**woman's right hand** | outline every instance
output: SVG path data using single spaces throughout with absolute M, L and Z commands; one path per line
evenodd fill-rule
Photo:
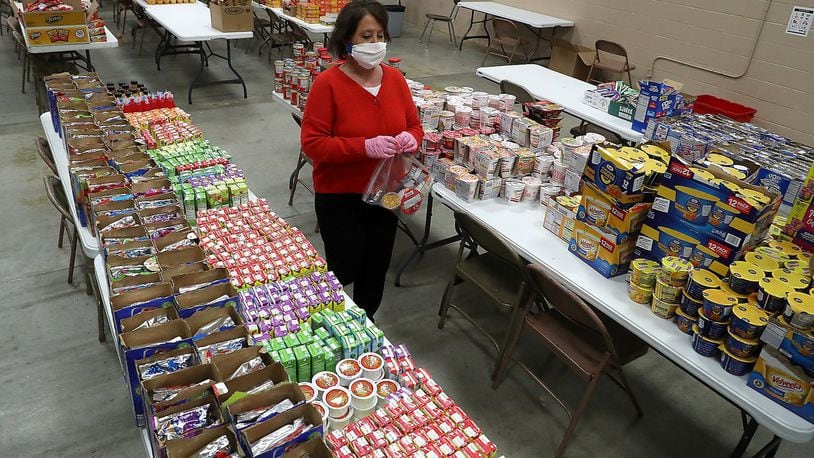
M 397 140 L 391 136 L 380 136 L 365 140 L 365 145 L 366 155 L 371 158 L 378 159 L 387 159 L 392 157 L 400 152 L 400 146 Z

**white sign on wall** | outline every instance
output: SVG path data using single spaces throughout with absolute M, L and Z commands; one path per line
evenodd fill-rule
M 794 6 L 786 28 L 786 33 L 802 37 L 807 37 L 812 25 L 812 20 L 814 20 L 814 8 Z

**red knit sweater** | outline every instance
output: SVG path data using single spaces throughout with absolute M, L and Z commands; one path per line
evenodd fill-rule
M 305 109 L 301 130 L 301 143 L 304 153 L 313 160 L 313 175 L 315 191 L 321 193 L 363 193 L 379 160 L 368 158 L 365 151 L 365 140 L 382 135 L 395 136 L 404 131 L 414 135 L 419 146 L 424 135 L 411 94 L 404 78 L 399 71 L 388 66 L 382 66 L 383 74 L 380 92 L 375 97 L 336 66 L 320 74 L 313 83 Z

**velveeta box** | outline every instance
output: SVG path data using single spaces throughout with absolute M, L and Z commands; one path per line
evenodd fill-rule
M 605 231 L 615 233 L 618 243 L 623 243 L 638 232 L 651 206 L 651 203 L 641 202 L 627 205 L 623 204 L 617 199 L 597 189 L 595 185 L 585 181 L 582 192 L 582 197 L 577 213 L 577 220 L 581 221 L 596 227 L 602 227 Z M 644 201 L 646 195 L 640 193 L 639 198 Z
M 809 421 L 814 423 L 814 378 L 807 374 L 799 367 L 795 365 L 783 354 L 767 345 L 761 352 L 752 373 L 749 375 L 747 384 L 751 388 L 771 399 L 797 415 Z
M 633 164 L 626 160 L 614 154 L 613 150 L 608 150 L 600 146 L 595 146 L 591 152 L 583 174 L 584 180 L 595 185 L 600 190 L 617 199 L 624 204 L 629 204 L 641 201 L 639 196 L 642 192 L 645 179 L 645 172 L 643 167 L 637 164 Z
M 627 239 L 623 242 L 617 243 L 615 234 L 606 232 L 599 228 L 591 226 L 582 221 L 576 221 L 571 239 L 569 243 L 569 250 L 605 277 L 609 278 L 626 273 L 634 250 L 635 240 Z
M 27 41 L 30 46 L 53 45 L 59 45 L 85 43 L 89 43 L 89 36 L 86 24 L 80 26 L 42 27 L 36 27 L 26 28 Z

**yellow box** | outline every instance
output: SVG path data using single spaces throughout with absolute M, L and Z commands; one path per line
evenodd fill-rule
M 50 27 L 33 27 L 24 29 L 27 35 L 27 42 L 29 46 L 54 45 L 76 44 L 89 43 L 88 29 L 86 25 L 80 26 Z
M 59 26 L 86 25 L 88 21 L 88 17 L 87 13 L 82 7 L 81 0 L 64 0 L 64 3 L 74 8 L 72 11 L 42 11 L 24 12 L 25 5 L 35 2 L 33 1 L 23 1 L 24 7 L 20 12 L 23 24 L 25 28 L 34 27 L 48 27 L 50 28 Z M 92 7 L 90 11 L 95 11 L 96 7 Z
M 616 234 L 610 233 L 581 221 L 576 221 L 568 249 L 574 254 L 607 278 L 623 274 L 628 270 L 636 240 L 635 238 L 627 238 L 623 243 L 616 243 Z

